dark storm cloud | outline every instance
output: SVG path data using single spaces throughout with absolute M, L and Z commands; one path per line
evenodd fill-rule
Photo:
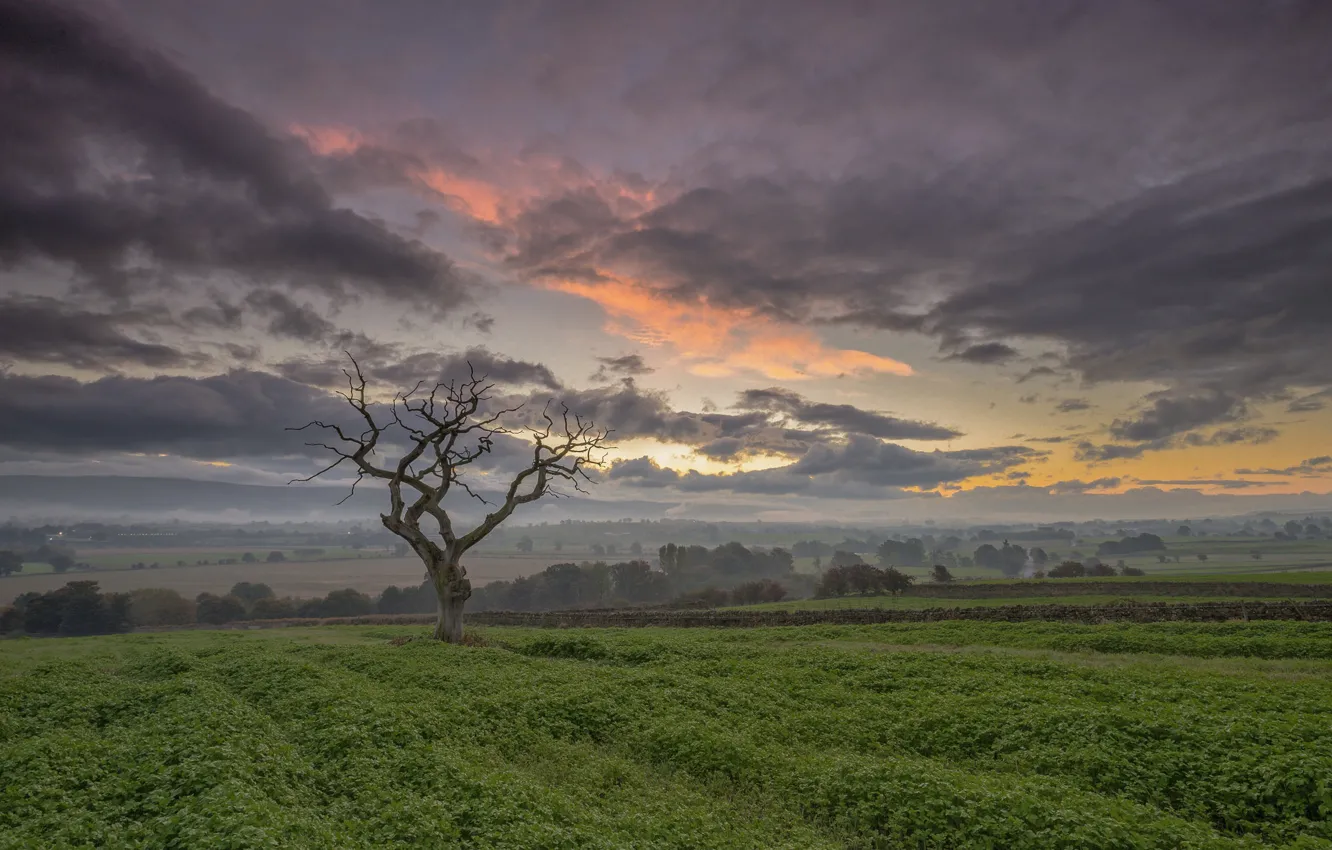
M 839 321 L 873 328 L 928 333 L 953 357 L 989 364 L 1011 360 L 1018 340 L 1052 343 L 1065 361 L 1028 370 L 1024 379 L 1073 371 L 1092 381 L 1157 380 L 1186 391 L 1222 380 L 1238 397 L 1257 397 L 1290 386 L 1321 387 L 1332 383 L 1332 292 L 1325 280 L 1332 223 L 1332 91 L 1320 83 L 1332 75 L 1332 14 L 1324 3 L 1201 4 L 1129 1 L 1032 6 L 1015 15 L 1012 4 L 964 3 L 958 7 L 886 2 L 843 15 L 837 3 L 815 15 L 796 4 L 737 6 L 712 18 L 708 36 L 666 44 L 665 60 L 646 64 L 625 101 L 644 120 L 702 113 L 720 123 L 719 141 L 690 158 L 673 196 L 645 215 L 624 215 L 592 196 L 559 198 L 514 228 L 511 262 L 524 271 L 596 278 L 606 268 L 628 270 L 666 294 L 803 321 L 839 305 Z M 617 34 L 626 58 L 647 37 L 611 11 L 587 27 Z M 588 62 L 571 53 L 555 61 L 567 75 Z M 763 38 L 751 34 L 754 16 L 764 20 Z
M 1117 439 L 1128 441 L 1149 441 L 1163 439 L 1210 424 L 1235 421 L 1247 413 L 1246 404 L 1239 398 L 1219 389 L 1179 396 L 1164 394 L 1153 395 L 1151 406 L 1134 419 L 1116 419 L 1110 426 L 1110 434 Z
M 1124 445 L 1108 444 L 1097 445 L 1088 441 L 1082 441 L 1077 444 L 1074 455 L 1077 460 L 1090 463 L 1103 463 L 1117 460 L 1132 459 L 1140 457 L 1148 451 L 1159 450 L 1167 447 L 1165 443 L 1144 443 Z
M 170 282 L 179 276 L 225 273 L 247 280 L 280 280 L 342 296 L 361 294 L 422 304 L 438 310 L 458 302 L 465 296 L 460 281 L 444 258 L 356 213 L 335 207 L 297 145 L 276 138 L 249 114 L 222 101 L 158 53 L 136 45 L 80 11 L 50 3 L 0 0 L 0 122 L 7 128 L 0 136 L 0 261 L 9 267 L 43 259 L 72 265 L 85 282 L 115 295 Z
M 1235 469 L 1235 475 L 1302 476 L 1312 476 L 1319 475 L 1332 471 L 1332 456 L 1325 455 L 1306 459 L 1297 465 L 1278 469 L 1270 468 L 1249 469 L 1247 468 Z
M 1196 446 L 1208 446 L 1242 444 L 1260 444 L 1269 442 L 1276 438 L 1280 433 L 1277 429 L 1269 427 L 1241 427 L 1235 428 L 1219 429 L 1209 434 L 1194 433 L 1186 435 L 1183 440 L 1186 444 Z
M 401 346 L 375 343 L 365 339 L 350 339 L 345 332 L 339 332 L 332 341 L 344 347 L 354 357 L 375 390 L 389 393 L 406 391 L 423 382 L 427 388 L 436 384 L 469 380 L 473 375 L 501 387 L 537 386 L 547 390 L 560 390 L 563 386 L 550 368 L 544 364 L 510 358 L 480 346 L 453 352 L 405 352 Z M 297 358 L 274 364 L 274 370 L 292 380 L 318 387 L 333 388 L 346 387 L 347 376 L 343 371 L 351 369 L 351 363 L 344 352 L 321 358 Z
M 768 495 L 801 494 L 846 498 L 879 498 L 901 494 L 905 488 L 929 488 L 982 475 L 1002 473 L 1041 454 L 1023 447 L 1005 447 L 967 452 L 920 452 L 864 435 L 852 435 L 842 442 L 814 445 L 792 464 L 776 468 L 721 474 L 706 474 L 693 471 L 682 473 L 662 467 L 647 457 L 613 463 L 606 474 L 609 479 L 651 488 L 669 487 L 684 492 L 724 491 Z
M 1010 345 L 995 342 L 971 345 L 952 355 L 948 358 L 966 362 L 980 364 L 995 364 L 1007 362 L 1018 355 L 1018 351 Z
M 1076 493 L 1083 493 L 1093 490 L 1114 489 L 1122 483 L 1121 477 L 1104 477 L 1088 481 L 1080 479 L 1060 481 L 1045 488 L 1057 494 Z
M 1071 398 L 1062 400 L 1056 404 L 1054 410 L 1060 413 L 1066 413 L 1084 411 L 1096 406 L 1088 400 L 1084 398 Z
M 1291 400 L 1288 404 L 1287 411 L 1292 413 L 1315 412 L 1324 409 L 1327 404 L 1327 399 L 1332 396 L 1332 390 L 1324 390 L 1324 391 L 1307 395 Z
M 647 365 L 641 355 L 635 354 L 630 354 L 617 357 L 596 357 L 599 366 L 595 373 L 590 376 L 590 380 L 602 382 L 609 380 L 615 377 L 635 377 L 653 373 L 655 370 Z
M 1241 479 L 1170 479 L 1168 480 L 1137 480 L 1136 483 L 1144 487 L 1160 487 L 1164 486 L 1193 488 L 1206 486 L 1227 489 L 1246 489 L 1261 486 L 1268 486 L 1270 482 L 1253 481 Z
M 84 369 L 116 371 L 131 366 L 162 368 L 200 367 L 207 364 L 208 357 L 135 336 L 146 326 L 162 328 L 170 325 L 169 316 L 130 310 L 104 313 L 81 310 L 57 299 L 42 297 L 0 297 L 0 360 L 48 364 Z
M 265 289 L 252 291 L 245 299 L 246 305 L 269 318 L 267 331 L 272 336 L 316 343 L 328 340 L 336 334 L 337 327 L 308 304 L 298 304 L 285 294 L 277 290 Z
M 782 388 L 767 388 L 742 391 L 734 407 L 745 410 L 761 410 L 787 416 L 802 423 L 889 439 L 949 440 L 962 436 L 961 432 L 932 423 L 903 419 L 845 404 L 833 404 L 813 402 L 798 394 Z
M 105 451 L 175 454 L 203 460 L 223 460 L 236 457 L 269 457 L 286 453 L 309 454 L 302 444 L 310 438 L 284 432 L 286 427 L 302 425 L 314 418 L 348 422 L 346 402 L 315 389 L 265 373 L 239 371 L 202 378 L 176 377 L 143 378 L 109 377 L 88 383 L 57 376 L 0 375 L 0 445 L 31 451 L 51 450 L 74 454 Z

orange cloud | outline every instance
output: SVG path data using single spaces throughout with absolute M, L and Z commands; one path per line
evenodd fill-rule
M 289 126 L 290 132 L 304 140 L 311 150 L 323 156 L 351 154 L 365 144 L 363 136 L 357 131 L 350 128 L 331 126 L 318 126 L 293 124 Z
M 576 281 L 550 281 L 545 284 L 550 289 L 584 297 L 597 303 L 608 315 L 607 331 L 650 346 L 671 345 L 693 374 L 710 377 L 724 377 L 751 371 L 777 380 L 796 380 L 834 376 L 855 372 L 875 372 L 899 375 L 912 375 L 912 368 L 903 362 L 861 351 L 826 347 L 811 331 L 741 309 L 717 307 L 702 299 L 688 303 L 667 297 L 647 287 L 613 277 L 607 282 L 593 284 Z
M 494 224 L 500 221 L 503 198 L 495 186 L 480 180 L 461 177 L 434 166 L 412 173 L 413 178 L 440 196 L 455 211 L 479 220 Z

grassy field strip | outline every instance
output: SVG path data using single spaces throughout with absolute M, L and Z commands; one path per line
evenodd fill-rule
M 1273 657 L 1300 659 L 1310 641 L 1328 642 L 1329 628 L 1285 623 L 1060 628 L 968 623 L 941 634 L 948 624 L 727 631 L 486 629 L 491 648 L 450 647 L 421 641 L 390 647 L 387 638 L 425 631 L 387 627 L 154 635 L 6 643 L 0 662 L 7 686 L 0 688 L 0 846 L 199 847 L 876 847 L 1332 847 L 1332 680 L 1266 675 L 1246 660 L 1197 666 L 1117 663 L 938 648 L 941 643 L 1040 645 L 1065 653 L 1070 634 L 1146 652 L 1208 655 L 1265 640 Z M 888 645 L 921 647 L 920 651 L 881 651 Z

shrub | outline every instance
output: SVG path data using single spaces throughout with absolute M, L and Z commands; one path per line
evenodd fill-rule
M 197 622 L 216 625 L 224 624 L 245 618 L 247 612 L 243 603 L 239 598 L 231 595 L 223 596 L 205 592 L 199 594 L 196 598 L 196 612 Z
M 197 622 L 196 603 L 184 597 L 175 590 L 160 588 L 145 588 L 132 591 L 129 595 L 130 599 L 129 615 L 131 624 L 135 626 L 153 627 L 173 625 L 186 625 Z
M 770 579 L 763 579 L 758 581 L 743 583 L 732 589 L 730 596 L 731 603 L 735 605 L 745 605 L 779 601 L 787 596 L 787 589 L 779 583 Z
M 234 596 L 243 602 L 251 605 L 261 599 L 274 597 L 274 593 L 268 585 L 264 583 L 237 582 L 231 589 L 229 595 Z
M 284 619 L 295 618 L 298 613 L 298 602 L 290 597 L 278 598 L 270 596 L 255 600 L 250 609 L 250 619 Z

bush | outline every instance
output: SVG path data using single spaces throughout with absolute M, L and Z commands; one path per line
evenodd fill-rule
M 154 627 L 174 625 L 187 625 L 197 622 L 196 603 L 184 597 L 175 590 L 160 588 L 144 588 L 130 592 L 130 623 L 135 626 Z
M 289 597 L 285 598 L 278 598 L 270 596 L 256 599 L 250 609 L 250 619 L 287 619 L 296 617 L 299 609 L 297 601 Z
M 896 595 L 904 591 L 914 582 L 914 578 L 891 567 L 881 569 L 862 563 L 849 566 L 834 566 L 825 571 L 816 589 L 816 597 L 845 596 L 848 592 L 861 594 L 872 593 L 876 594 L 887 592 Z
M 237 582 L 231 589 L 229 595 L 234 596 L 243 602 L 251 605 L 258 600 L 273 597 L 274 593 L 268 585 L 264 583 Z
M 1108 577 L 1116 575 L 1116 569 L 1110 565 L 1098 562 L 1092 565 L 1085 570 L 1085 575 L 1091 577 Z
M 96 581 L 76 581 L 56 590 L 43 594 L 25 594 L 18 599 L 14 608 L 19 613 L 10 615 L 10 622 L 16 628 L 21 614 L 23 629 L 29 633 L 78 635 L 107 634 L 126 631 L 130 628 L 128 594 L 100 593 Z
M 285 562 L 286 558 L 283 552 L 279 550 L 274 550 L 269 553 L 266 558 L 266 562 L 271 563 L 278 563 Z
M 300 606 L 299 615 L 303 617 L 340 617 L 359 616 L 374 613 L 375 609 L 374 602 L 366 595 L 351 588 L 332 591 L 324 598 L 309 600 Z
M 377 613 L 389 614 L 431 613 L 437 611 L 438 603 L 433 587 L 428 581 L 417 587 L 401 588 L 390 586 L 383 591 L 376 603 Z
M 246 610 L 242 600 L 232 595 L 222 596 L 206 592 L 199 594 L 196 598 L 196 622 L 217 625 L 244 619 L 246 615 Z
M 667 607 L 674 608 L 712 608 L 721 607 L 729 604 L 731 597 L 727 591 L 714 587 L 699 589 L 679 596 L 667 603 Z
M 786 588 L 779 583 L 770 579 L 765 579 L 757 581 L 744 583 L 733 588 L 730 595 L 731 605 L 744 605 L 768 602 L 778 602 L 788 594 Z
M 23 626 L 23 612 L 16 607 L 12 606 L 6 606 L 0 609 L 0 634 L 5 634 L 22 630 Z
M 1141 577 L 1146 575 L 1145 571 L 1139 568 L 1128 566 L 1123 566 L 1120 571 L 1120 576 L 1133 577 Z
M 1052 568 L 1048 572 L 1049 578 L 1069 578 L 1082 577 L 1086 574 L 1086 570 L 1083 564 L 1077 561 L 1068 560 L 1063 562 L 1057 566 Z

